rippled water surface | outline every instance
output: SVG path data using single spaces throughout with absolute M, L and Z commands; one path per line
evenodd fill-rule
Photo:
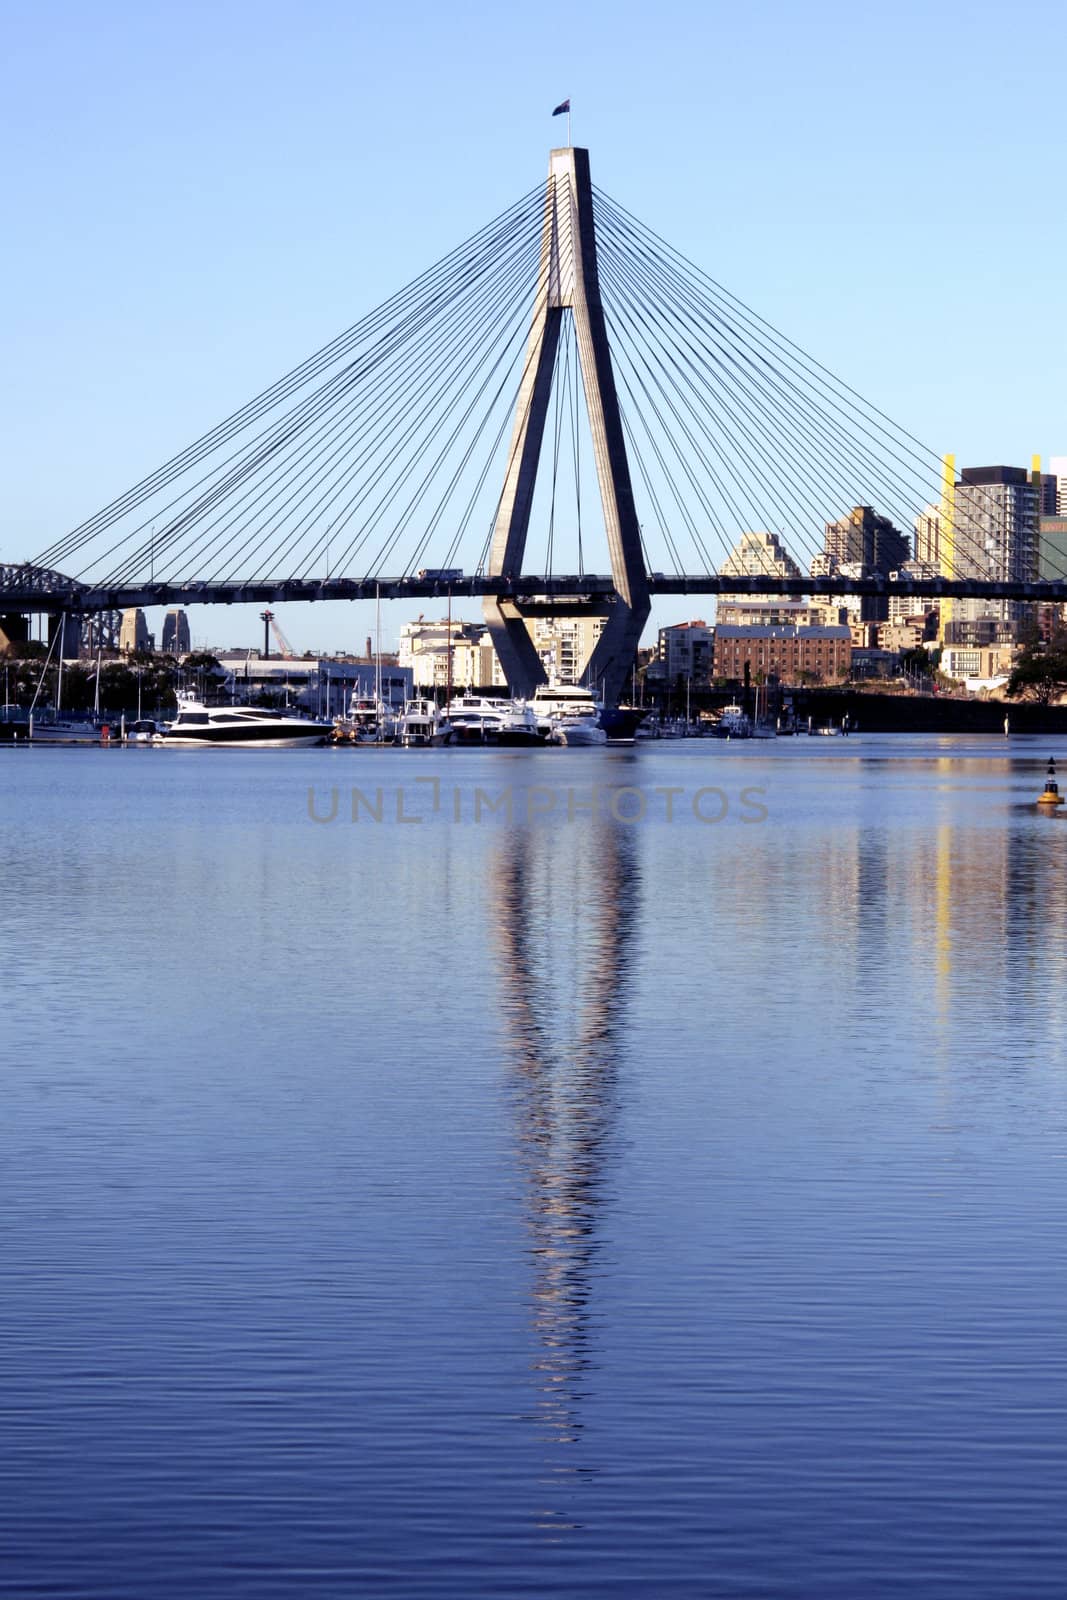
M 1032 808 L 1053 741 L 859 738 L 542 752 L 1 750 L 0 1593 L 112 1600 L 164 1597 L 783 1596 L 1059 1597 L 1067 1588 L 1067 822 Z

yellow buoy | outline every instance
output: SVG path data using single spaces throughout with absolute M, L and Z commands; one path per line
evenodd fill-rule
M 1064 797 L 1060 794 L 1056 777 L 1055 759 L 1050 758 L 1048 764 L 1045 783 L 1045 790 L 1037 799 L 1036 804 L 1043 808 L 1052 809 L 1064 803 Z

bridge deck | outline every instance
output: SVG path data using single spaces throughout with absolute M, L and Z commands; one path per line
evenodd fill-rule
M 415 578 L 282 580 L 248 583 L 146 583 L 117 586 L 84 585 L 51 572 L 47 582 L 9 567 L 0 580 L 0 611 L 94 612 L 103 610 L 203 604 L 267 604 L 302 601 L 455 599 L 494 596 L 533 602 L 563 600 L 588 603 L 591 612 L 616 598 L 611 575 L 523 575 L 508 579 L 475 575 L 446 582 Z M 735 577 L 712 574 L 667 575 L 656 573 L 649 576 L 649 591 L 654 595 L 771 595 L 797 599 L 813 594 L 844 597 L 850 595 L 1061 602 L 1067 601 L 1067 580 L 1032 582 L 996 582 L 966 579 L 926 578 L 883 579 Z

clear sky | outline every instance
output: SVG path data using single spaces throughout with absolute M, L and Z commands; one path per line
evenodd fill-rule
M 538 182 L 563 128 L 550 109 L 571 95 L 574 143 L 589 146 L 595 181 L 928 444 L 975 465 L 1067 452 L 1064 410 L 1064 89 L 1067 13 L 1061 4 L 916 3 L 874 9 L 845 3 L 700 5 L 688 0 L 535 8 L 483 3 L 364 5 L 328 0 L 162 0 L 151 6 L 107 0 L 0 0 L 4 31 L 0 124 L 4 187 L 1 559 L 27 559 L 390 294 Z M 298 649 L 361 645 L 372 607 L 279 608 L 280 621 Z M 192 615 L 194 637 L 220 644 L 258 642 L 253 613 L 200 611 Z M 388 634 L 406 619 L 391 608 Z

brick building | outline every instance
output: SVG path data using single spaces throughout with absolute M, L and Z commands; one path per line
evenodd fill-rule
M 743 679 L 747 662 L 752 679 L 776 680 L 789 685 L 807 682 L 839 682 L 850 676 L 852 641 L 849 628 L 845 625 L 797 627 L 719 625 L 715 632 L 713 673 L 716 678 Z

